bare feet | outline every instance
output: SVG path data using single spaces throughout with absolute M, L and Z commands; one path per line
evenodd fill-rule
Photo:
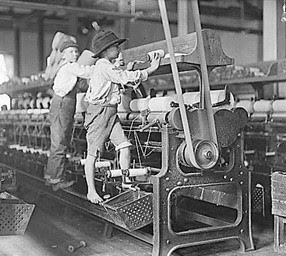
M 103 200 L 97 193 L 96 191 L 92 192 L 88 192 L 87 197 L 87 199 L 91 202 L 96 204 L 102 202 Z

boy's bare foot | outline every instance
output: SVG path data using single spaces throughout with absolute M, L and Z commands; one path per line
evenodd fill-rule
M 91 203 L 95 203 L 96 204 L 101 202 L 104 200 L 96 193 L 98 192 L 88 192 L 87 197 L 87 198 Z

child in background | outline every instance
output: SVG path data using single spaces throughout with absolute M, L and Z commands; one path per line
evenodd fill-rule
M 124 85 L 131 86 L 135 88 L 143 81 L 147 80 L 149 74 L 153 72 L 159 67 L 160 61 L 159 55 L 152 60 L 150 67 L 144 70 L 139 70 L 133 71 L 123 70 L 113 64 L 120 52 L 120 44 L 126 41 L 126 39 L 119 39 L 112 31 L 100 31 L 94 37 L 92 41 L 94 56 L 99 58 L 96 63 L 90 82 L 86 96 L 86 100 L 89 104 L 86 113 L 85 126 L 87 130 L 87 157 L 85 167 L 86 180 L 88 188 L 87 199 L 93 203 L 98 203 L 102 201 L 95 188 L 94 181 L 94 166 L 99 153 L 103 151 L 104 143 L 108 138 L 115 146 L 115 150 L 120 151 L 119 158 L 120 169 L 124 170 L 129 168 L 131 157 L 129 148 L 131 144 L 126 137 L 120 123 L 117 113 L 117 106 L 120 102 L 120 88 Z
M 51 141 L 50 154 L 44 176 L 47 185 L 51 185 L 54 191 L 61 189 L 67 188 L 73 185 L 74 181 L 64 181 L 63 176 L 67 160 L 66 157 L 67 150 L 71 139 L 76 103 L 76 85 L 78 77 L 85 78 L 90 78 L 91 74 L 93 70 L 93 66 L 81 66 L 76 62 L 79 55 L 78 46 L 73 40 L 68 40 L 63 42 L 60 48 L 60 53 L 61 51 L 63 61 L 59 67 L 54 82 L 53 89 L 54 93 L 50 109 L 50 123 Z

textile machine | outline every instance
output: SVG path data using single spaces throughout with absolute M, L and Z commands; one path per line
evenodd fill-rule
M 82 95 L 78 93 L 78 104 L 70 152 L 67 157 L 69 164 L 67 178 L 76 180 L 75 185 L 70 189 L 54 192 L 43 185 L 43 171 L 47 161 L 49 145 L 49 125 L 48 108 L 0 111 L 0 123 L 6 140 L 0 148 L 0 161 L 4 167 L 10 167 L 16 170 L 18 184 L 27 184 L 32 188 L 49 193 L 73 205 L 100 217 L 119 228 L 153 245 L 153 256 L 169 255 L 179 248 L 237 238 L 243 250 L 250 250 L 254 248 L 251 229 L 250 186 L 250 173 L 244 164 L 244 139 L 243 130 L 247 123 L 248 115 L 244 108 L 233 108 L 233 96 L 225 90 L 209 90 L 208 75 L 212 69 L 232 64 L 233 60 L 224 54 L 218 34 L 211 30 L 200 30 L 182 37 L 170 38 L 164 2 L 159 0 L 166 40 L 125 50 L 123 54 L 125 62 L 137 59 L 137 69 L 145 68 L 150 64 L 146 59 L 147 53 L 159 50 L 169 54 L 162 58 L 159 68 L 154 75 L 173 74 L 175 87 L 173 92 L 167 91 L 165 96 L 153 95 L 144 98 L 134 97 L 134 93 L 127 90 L 123 91 L 122 102 L 118 109 L 118 114 L 128 137 L 132 142 L 132 168 L 122 171 L 118 166 L 117 156 L 112 145 L 106 144 L 106 150 L 96 163 L 96 188 L 105 200 L 101 205 L 92 204 L 85 199 L 86 187 L 83 168 L 86 149 L 85 132 L 83 125 L 84 114 L 81 102 Z M 198 92 L 182 92 L 178 74 L 185 71 L 197 71 L 200 77 L 200 87 Z M 131 179 L 133 185 L 132 189 L 124 190 L 120 187 L 122 175 Z

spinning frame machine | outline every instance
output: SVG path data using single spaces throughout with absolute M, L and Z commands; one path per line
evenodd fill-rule
M 117 227 L 153 245 L 153 255 L 169 255 L 179 248 L 231 239 L 239 239 L 242 250 L 250 250 L 254 248 L 251 229 L 250 185 L 250 172 L 244 165 L 244 140 L 242 131 L 247 122 L 247 112 L 241 108 L 233 109 L 228 99 L 220 101 L 218 96 L 226 91 L 212 92 L 209 87 L 208 74 L 213 68 L 232 64 L 233 60 L 223 53 L 218 35 L 212 30 L 201 31 L 197 1 L 191 0 L 196 27 L 196 32 L 185 36 L 171 39 L 165 3 L 163 0 L 159 0 L 159 4 L 166 40 L 130 49 L 123 52 L 126 63 L 130 60 L 139 60 L 137 68 L 143 68 L 149 65 L 146 61 L 146 53 L 159 49 L 169 53 L 169 57 L 162 59 L 160 66 L 154 75 L 173 73 L 176 92 L 175 96 L 138 99 L 130 99 L 129 110 L 118 112 L 126 133 L 133 142 L 132 155 L 132 168 L 123 171 L 117 168 L 116 156 L 111 150 L 101 156 L 100 160 L 96 162 L 96 178 L 97 190 L 106 200 L 100 205 L 91 204 L 85 198 L 86 188 L 83 171 L 85 144 L 81 113 L 75 124 L 73 144 L 76 148 L 69 157 L 69 171 L 66 175 L 68 179 L 76 179 L 74 188 L 53 192 L 43 184 L 43 171 L 47 158 L 49 130 L 47 110 L 30 110 L 24 113 L 7 111 L 1 113 L 1 124 L 8 139 L 1 148 L 2 169 L 11 168 L 16 171 L 18 184 L 25 184 L 38 191 L 50 194 L 64 201 L 112 223 Z M 201 75 L 200 93 L 182 93 L 178 71 L 195 70 Z M 120 187 L 122 175 L 131 178 L 135 189 L 125 191 Z M 194 102 L 194 95 L 200 100 Z M 27 138 L 33 138 L 34 144 Z

